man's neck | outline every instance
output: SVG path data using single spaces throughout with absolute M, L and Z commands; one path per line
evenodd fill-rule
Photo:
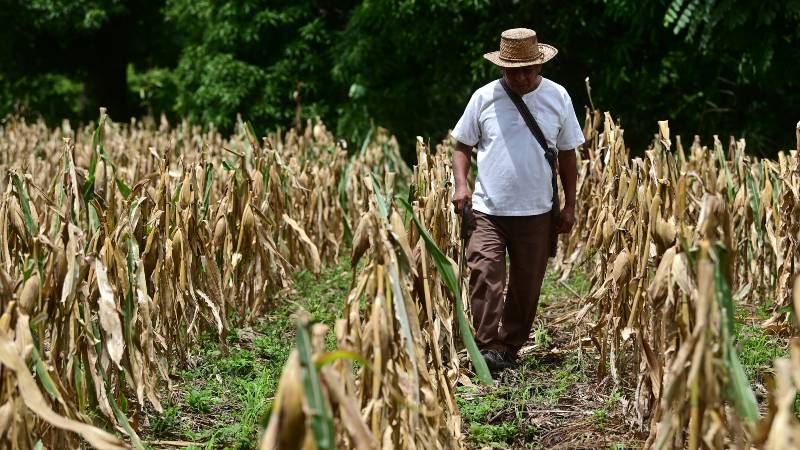
M 537 75 L 536 80 L 533 84 L 533 86 L 528 90 L 524 92 L 519 92 L 515 90 L 513 91 L 516 93 L 520 96 L 522 96 L 534 91 L 539 87 L 543 80 L 542 76 L 541 75 Z M 505 79 L 505 75 L 503 75 L 504 80 Z M 506 78 L 506 83 L 508 83 L 508 81 Z M 510 88 L 510 83 L 509 86 Z
M 542 77 L 541 75 L 537 75 L 536 80 L 530 90 L 520 95 L 524 95 L 531 92 L 535 91 L 540 85 L 542 81 Z

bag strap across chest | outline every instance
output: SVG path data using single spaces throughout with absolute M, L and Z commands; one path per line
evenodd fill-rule
M 524 121 L 540 145 L 543 150 L 545 158 L 550 166 L 552 174 L 551 180 L 553 193 L 551 214 L 553 219 L 553 225 L 551 228 L 551 239 L 550 256 L 555 257 L 557 249 L 557 235 L 555 232 L 557 222 L 559 221 L 560 203 L 557 184 L 557 150 L 549 147 L 544 134 L 527 106 L 519 95 L 510 89 L 504 78 L 500 78 L 500 83 L 509 97 L 515 105 L 517 109 L 522 116 Z
M 520 96 L 510 89 L 504 78 L 500 78 L 500 83 L 509 97 L 512 101 L 521 115 L 524 121 L 542 148 L 546 158 L 551 165 L 552 166 L 555 161 L 556 152 L 548 146 L 545 136 L 529 109 Z M 551 162 L 551 157 L 554 160 Z

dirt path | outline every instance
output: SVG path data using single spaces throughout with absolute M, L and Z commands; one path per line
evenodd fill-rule
M 539 316 L 527 346 L 520 351 L 520 368 L 502 374 L 492 388 L 460 387 L 459 393 L 465 432 L 469 446 L 476 449 L 491 448 L 535 448 L 552 449 L 639 448 L 646 435 L 626 424 L 623 414 L 623 400 L 620 392 L 612 388 L 610 383 L 598 382 L 595 375 L 598 361 L 596 352 L 590 347 L 578 348 L 579 336 L 575 335 L 572 317 L 579 308 L 579 300 L 574 294 L 584 295 L 589 286 L 581 275 L 574 276 L 566 286 L 559 283 L 549 274 L 543 286 Z

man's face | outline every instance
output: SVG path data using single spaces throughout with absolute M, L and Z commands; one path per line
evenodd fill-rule
M 520 95 L 523 95 L 533 90 L 536 85 L 537 80 L 541 70 L 541 64 L 515 68 L 503 68 L 504 77 L 510 88 L 516 93 Z

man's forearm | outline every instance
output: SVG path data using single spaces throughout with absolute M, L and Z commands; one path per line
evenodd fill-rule
M 457 188 L 467 186 L 467 181 L 469 173 L 472 148 L 463 143 L 457 142 L 453 156 L 453 170 L 455 186 Z
M 576 153 L 574 149 L 569 151 L 559 151 L 558 155 L 559 171 L 560 179 L 565 192 L 565 206 L 570 206 L 574 207 L 576 203 L 576 190 L 577 170 Z

